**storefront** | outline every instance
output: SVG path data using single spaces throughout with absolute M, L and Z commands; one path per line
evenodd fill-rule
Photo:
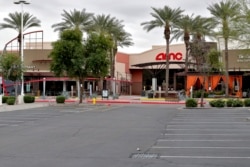
M 117 94 L 136 95 L 141 95 L 142 91 L 145 90 L 164 91 L 166 82 L 165 80 L 166 54 L 165 55 L 166 47 L 164 46 L 152 46 L 151 49 L 141 53 L 131 54 L 118 52 L 115 58 L 115 74 L 114 78 L 107 77 L 102 80 L 99 78 L 89 78 L 84 85 L 84 89 L 94 92 L 100 92 L 104 88 Z M 71 78 L 55 78 L 54 74 L 50 71 L 50 65 L 51 59 L 47 57 L 50 53 L 52 48 L 47 45 L 43 45 L 49 47 L 26 49 L 24 49 L 24 64 L 27 69 L 24 74 L 25 84 L 25 93 L 33 93 L 36 95 L 41 95 L 43 90 L 43 80 L 45 77 L 46 83 L 46 95 L 56 95 L 60 92 L 64 91 L 73 92 L 72 95 L 77 96 L 79 88 L 77 81 Z M 224 89 L 225 79 L 223 72 L 216 74 L 210 74 L 205 76 L 199 72 L 194 72 L 184 73 L 185 69 L 186 49 L 184 44 L 176 44 L 170 46 L 169 63 L 169 85 L 168 90 L 171 91 L 185 90 L 187 94 L 190 94 L 190 89 L 200 89 L 204 85 L 206 92 L 221 91 Z M 230 95 L 235 95 L 239 97 L 246 97 L 250 92 L 250 57 L 247 50 L 229 50 L 229 91 Z M 222 52 L 222 62 L 224 62 L 224 52 Z

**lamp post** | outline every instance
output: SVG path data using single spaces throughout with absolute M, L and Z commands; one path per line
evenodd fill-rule
M 23 65 L 24 58 L 23 55 L 23 7 L 24 3 L 26 5 L 30 4 L 30 2 L 26 0 L 15 0 L 14 3 L 15 4 L 19 5 L 20 3 L 21 7 L 21 22 L 20 37 L 20 42 L 21 46 L 20 44 L 21 48 L 20 46 L 21 57 L 22 67 Z M 21 80 L 21 96 L 24 96 L 24 78 L 23 73 L 22 71 Z

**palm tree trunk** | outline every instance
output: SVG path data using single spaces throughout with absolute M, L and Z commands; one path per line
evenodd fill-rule
M 184 75 L 185 78 L 184 79 L 185 91 L 188 91 L 186 90 L 187 86 L 187 78 L 188 68 L 188 64 L 189 50 L 189 39 L 188 37 L 185 41 L 186 52 L 185 65 L 185 77 Z
M 228 97 L 229 97 L 229 87 L 228 89 L 229 81 L 229 71 L 228 62 L 229 64 L 228 60 L 229 62 L 228 57 L 228 40 L 229 39 L 225 38 L 225 77 L 226 75 L 225 80 L 225 96 Z
M 117 48 L 112 48 L 111 51 L 112 49 L 111 53 L 112 52 L 111 58 L 112 56 L 111 67 L 111 77 L 114 78 L 115 76 L 115 57 L 117 52 Z
M 204 107 L 204 100 L 205 86 L 205 79 L 206 79 L 205 75 L 205 71 L 203 71 L 203 81 L 202 85 L 203 85 L 201 92 L 201 96 L 200 107 Z
M 15 104 L 16 104 L 20 103 L 18 101 L 18 93 L 17 89 L 18 89 L 17 81 L 15 81 L 14 85 L 15 83 Z
M 169 80 L 169 39 L 167 39 L 166 42 L 166 71 L 165 78 L 166 82 L 165 93 L 165 98 L 167 101 L 168 94 Z

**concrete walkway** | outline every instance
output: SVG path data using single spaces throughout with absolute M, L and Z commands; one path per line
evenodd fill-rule
M 40 103 L 34 102 L 36 103 L 27 103 L 23 104 L 11 105 L 4 104 L 0 105 L 0 112 L 12 111 L 17 110 L 22 110 L 34 108 L 44 107 L 49 105 L 49 103 Z
M 169 104 L 181 104 L 185 105 L 185 101 L 172 101 L 174 100 L 167 101 L 166 102 L 164 98 L 149 98 L 138 96 L 119 96 L 119 98 L 118 99 L 114 99 L 111 97 L 107 99 L 108 98 L 103 98 L 99 97 L 95 99 L 92 99 L 88 98 L 83 100 L 83 103 L 88 104 L 115 104 L 113 103 L 120 104 L 162 104 L 160 105 Z M 43 107 L 56 104 L 56 100 L 55 97 L 48 97 L 44 98 L 36 98 L 35 103 L 27 103 L 23 104 L 11 105 L 4 104 L 0 105 L 0 112 L 16 110 L 23 110 L 27 109 Z M 79 99 L 75 98 L 73 99 L 67 99 L 65 102 L 66 106 L 68 104 L 77 104 L 79 103 Z
M 179 101 L 178 101 L 175 99 L 171 99 L 166 101 L 164 98 L 150 98 L 138 96 L 125 96 L 123 95 L 118 97 L 120 98 L 116 99 L 111 98 L 113 97 L 105 98 L 98 97 L 94 99 L 89 98 L 83 99 L 83 102 L 86 103 L 124 103 L 149 104 L 185 104 L 185 100 Z M 48 97 L 46 98 L 40 98 L 36 99 L 36 102 L 44 102 L 55 103 L 55 97 Z M 79 99 L 75 98 L 71 98 L 73 99 L 66 99 L 65 103 L 78 103 Z

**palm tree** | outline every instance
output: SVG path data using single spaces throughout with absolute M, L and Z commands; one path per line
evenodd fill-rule
M 220 29 L 217 35 L 221 35 L 225 42 L 224 51 L 225 49 L 225 72 L 226 76 L 225 87 L 225 94 L 227 98 L 229 94 L 229 88 L 228 83 L 229 85 L 229 80 L 228 55 L 229 57 L 228 50 L 228 43 L 229 39 L 233 37 L 234 32 L 232 27 L 229 26 L 232 25 L 232 24 L 239 16 L 241 8 L 238 2 L 233 0 L 225 0 L 227 1 L 223 1 L 211 5 L 207 8 L 213 16 L 214 21 L 213 22 L 212 24 L 216 25 L 218 29 L 219 27 Z
M 63 22 L 57 23 L 52 25 L 52 28 L 54 28 L 54 31 L 58 31 L 62 32 L 63 30 L 70 29 L 78 29 L 84 32 L 85 32 L 88 30 L 88 26 L 92 24 L 92 18 L 93 14 L 91 13 L 86 12 L 85 8 L 84 10 L 83 8 L 82 11 L 79 11 L 75 9 L 72 11 L 68 12 L 65 10 L 64 9 L 62 14 L 61 14 Z
M 173 36 L 171 39 L 174 40 L 179 40 L 180 37 L 184 37 L 183 38 L 185 45 L 186 52 L 185 67 L 185 75 L 188 71 L 188 61 L 190 46 L 190 38 L 196 27 L 193 25 L 195 25 L 194 23 L 195 21 L 193 17 L 194 15 L 192 14 L 191 16 L 187 15 L 183 15 L 176 23 L 177 27 L 178 28 L 172 31 L 174 35 Z
M 154 19 L 150 21 L 141 23 L 141 24 L 146 31 L 148 32 L 156 28 L 160 28 L 163 27 L 164 29 L 164 35 L 166 42 L 166 74 L 165 79 L 166 83 L 165 94 L 166 99 L 168 95 L 169 77 L 169 58 L 168 60 L 169 51 L 170 39 L 171 29 L 174 29 L 175 27 L 176 22 L 181 18 L 181 15 L 184 11 L 179 8 L 175 9 L 171 9 L 170 7 L 166 6 L 162 7 L 164 8 L 156 8 L 152 7 L 153 11 L 153 13 L 151 13 L 151 15 Z
M 113 44 L 113 47 L 111 48 L 110 55 L 110 59 L 111 65 L 110 70 L 110 74 L 112 78 L 115 77 L 115 55 L 117 54 L 118 48 L 119 47 L 129 46 L 133 45 L 132 39 L 130 38 L 131 36 L 132 35 L 125 31 L 124 26 L 122 23 L 122 21 L 110 16 L 111 15 L 107 15 L 101 14 L 103 15 L 98 15 L 93 17 L 93 24 L 90 28 L 90 31 L 107 36 L 109 37 Z
M 0 23 L 0 31 L 1 29 L 5 29 L 7 28 L 16 30 L 18 33 L 19 50 L 20 50 L 21 44 L 21 21 L 22 13 L 18 12 L 14 12 L 16 13 L 9 13 L 9 18 L 4 18 L 5 23 Z M 37 18 L 30 14 L 25 12 L 24 14 L 23 12 L 23 32 L 30 28 L 35 27 L 40 27 L 40 20 L 37 19 Z

